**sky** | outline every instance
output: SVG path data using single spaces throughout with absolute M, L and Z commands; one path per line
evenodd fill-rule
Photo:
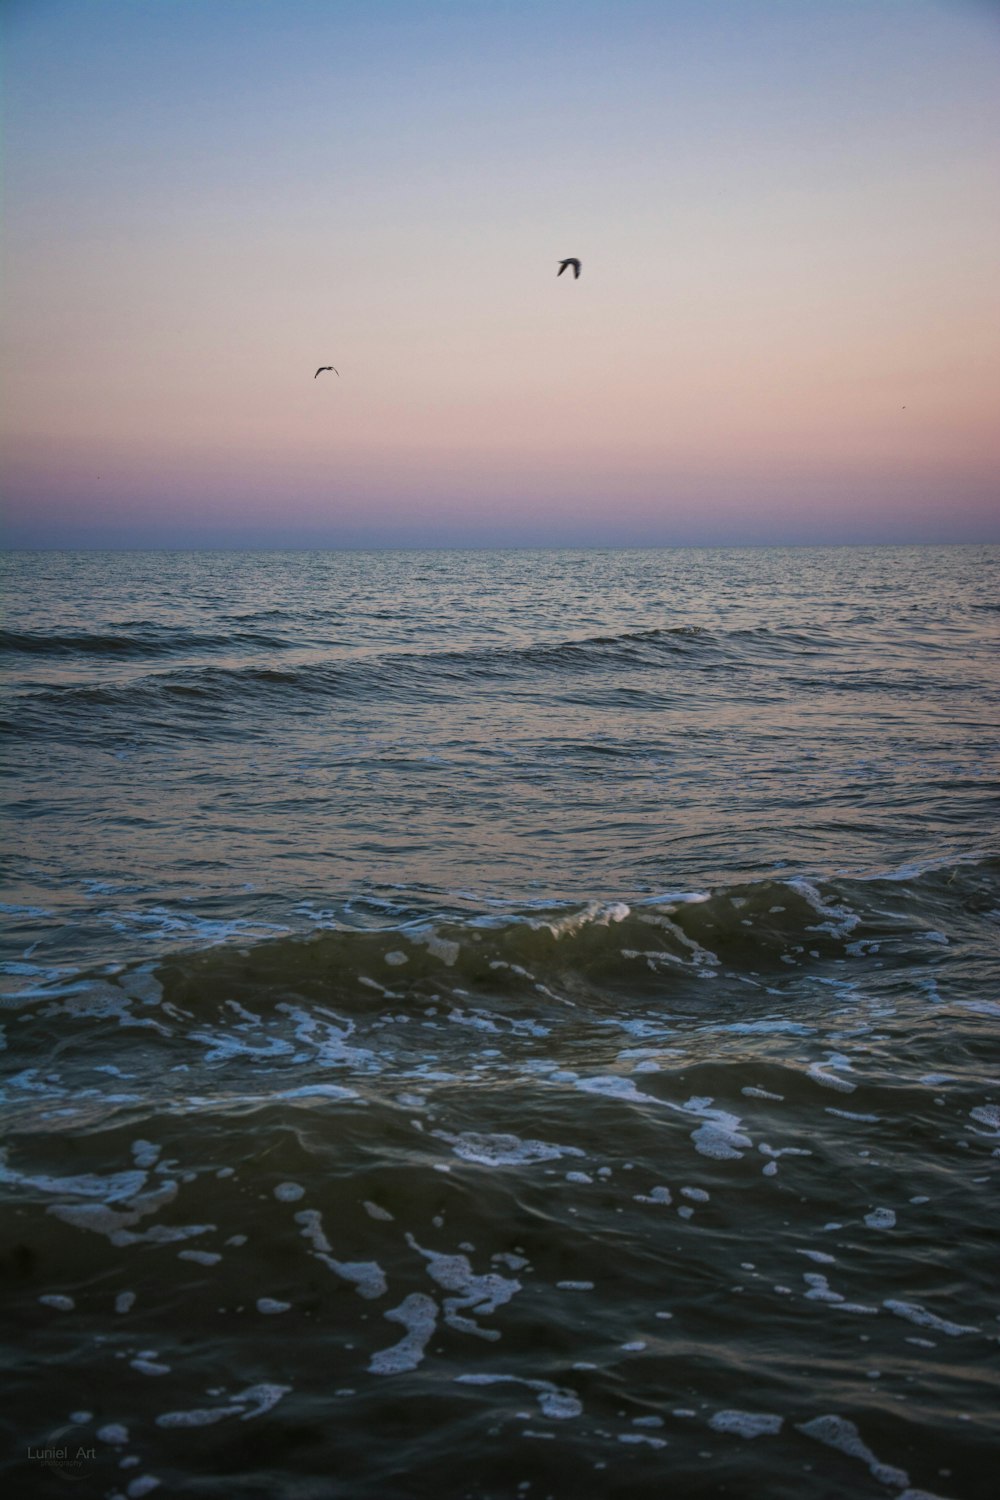
M 3 544 L 10 547 L 632 546 L 991 541 L 1000 529 L 1000 0 L 9 0 L 4 16 Z M 555 275 L 565 256 L 581 258 L 581 279 Z

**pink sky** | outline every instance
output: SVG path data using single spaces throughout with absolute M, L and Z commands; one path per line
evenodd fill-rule
M 584 3 L 566 48 L 566 5 L 489 7 L 380 6 L 128 7 L 96 0 L 85 36 L 79 8 L 28 9 L 10 29 L 8 320 L 6 532 L 10 545 L 446 545 L 990 539 L 1000 536 L 1000 318 L 998 157 L 1000 26 L 975 4 L 801 8 L 770 0 L 730 5 Z M 554 278 L 559 257 L 581 256 L 581 281 Z M 317 364 L 333 362 L 342 374 L 311 378 Z

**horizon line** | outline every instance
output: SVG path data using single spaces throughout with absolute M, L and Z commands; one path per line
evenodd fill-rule
M 573 552 L 714 550 L 816 550 L 833 549 L 850 550 L 958 547 L 1000 547 L 1000 538 L 982 538 L 975 540 L 945 540 L 817 541 L 795 542 L 790 541 L 642 543 L 585 543 L 572 545 L 564 543 L 392 544 L 288 544 L 265 543 L 257 545 L 216 544 L 195 544 L 189 545 L 157 543 L 141 545 L 51 544 L 0 546 L 0 554 L 9 555 L 24 553 L 192 553 L 209 552 L 242 554 L 267 552 L 284 553 L 331 553 L 568 551 Z

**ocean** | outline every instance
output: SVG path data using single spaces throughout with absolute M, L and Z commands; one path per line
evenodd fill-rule
M 182 1496 L 202 1500 L 701 1500 L 992 1498 L 999 1404 L 995 1176 L 1000 1153 L 998 768 L 1000 547 L 6 554 L 2 563 L 5 763 L 3 1277 L 5 1334 L 1 1469 L 9 1495 Z

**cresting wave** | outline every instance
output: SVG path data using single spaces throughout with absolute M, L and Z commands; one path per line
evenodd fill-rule
M 466 986 L 490 1003 L 581 1007 L 589 1016 L 617 1010 L 624 995 L 636 1003 L 662 997 L 680 1012 L 703 1016 L 737 1004 L 740 1015 L 767 1005 L 801 974 L 815 984 L 842 984 L 886 967 L 920 970 L 924 984 L 947 947 L 951 958 L 1000 899 L 1000 859 L 973 856 L 864 877 L 766 879 L 707 891 L 664 893 L 622 901 L 499 903 L 478 912 L 348 902 L 339 914 L 301 910 L 302 929 L 268 935 L 250 923 L 207 922 L 163 909 L 114 912 L 115 925 L 159 946 L 156 974 L 171 999 L 197 1008 L 199 995 L 295 992 L 320 1000 L 334 995 L 339 1006 L 369 1014 L 381 993 L 392 1002 L 419 999 L 437 985 Z M 40 1000 L 78 983 L 78 975 L 22 961 L 6 967 L 7 1005 Z
M 812 975 L 885 963 L 922 965 L 940 955 L 945 940 L 936 923 L 954 926 L 956 883 L 974 913 L 994 901 L 999 863 L 988 861 L 929 872 L 911 880 L 846 881 L 770 880 L 709 892 L 650 897 L 640 902 L 603 902 L 452 919 L 418 916 L 380 931 L 326 930 L 258 942 L 251 948 L 215 947 L 172 962 L 170 976 L 213 991 L 226 982 L 243 987 L 295 988 L 318 995 L 335 989 L 340 1004 L 353 1002 L 369 1010 L 380 982 L 399 999 L 403 990 L 420 992 L 446 974 L 450 983 L 499 996 L 523 993 L 533 1001 L 585 1005 L 591 1013 L 619 1005 L 623 992 L 637 1000 L 659 994 L 702 1011 L 713 1006 L 710 981 L 740 980 L 746 988 L 743 1010 L 754 1006 L 753 980 L 760 981 L 759 1001 L 778 992 L 768 985 L 799 970 Z

